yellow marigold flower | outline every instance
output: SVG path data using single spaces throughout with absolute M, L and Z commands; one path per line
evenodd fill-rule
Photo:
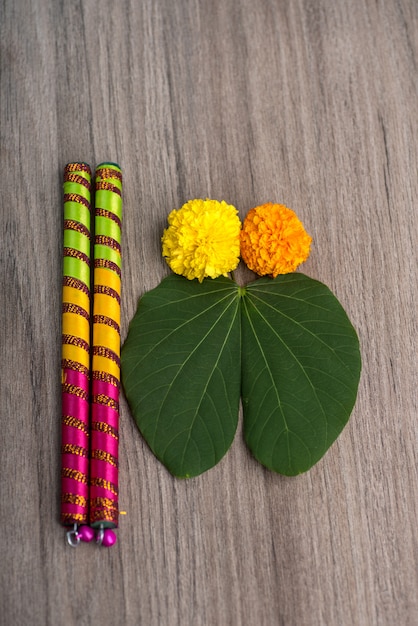
M 188 202 L 178 210 L 173 210 L 168 217 L 168 228 L 164 230 L 162 241 L 162 253 L 173 272 L 185 276 L 189 281 L 197 277 L 200 283 L 206 277 L 216 278 L 221 275 L 225 276 L 238 266 L 240 251 L 240 233 L 241 223 L 239 219 L 237 209 L 223 201 L 195 199 Z
M 250 269 L 260 275 L 271 275 L 275 277 L 279 274 L 284 274 L 292 272 L 303 262 L 308 258 L 312 239 L 305 230 L 302 223 L 292 210 L 281 204 L 266 203 L 250 210 L 245 219 L 241 233 L 241 254 L 244 261 Z

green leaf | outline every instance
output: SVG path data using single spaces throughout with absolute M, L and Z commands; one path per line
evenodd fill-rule
M 238 420 L 241 376 L 240 361 L 240 318 L 238 289 L 234 282 L 226 278 L 204 281 L 200 284 L 175 275 L 170 275 L 157 287 L 143 296 L 130 326 L 128 336 L 122 351 L 122 381 L 131 410 L 140 430 L 153 452 L 174 475 L 180 477 L 196 476 L 215 465 L 229 449 L 236 431 Z
M 358 338 L 345 312 L 335 297 L 326 286 L 300 273 L 293 273 L 273 279 L 264 278 L 248 285 L 242 303 L 242 395 L 244 415 L 244 434 L 246 442 L 255 457 L 268 468 L 286 475 L 295 475 L 308 470 L 321 458 L 343 429 L 348 420 L 356 398 L 361 366 Z
M 242 393 L 245 440 L 255 457 L 269 469 L 287 475 L 295 475 L 308 470 L 322 457 L 347 423 L 356 398 L 361 366 L 357 335 L 341 305 L 326 286 L 302 274 L 296 273 L 272 279 L 260 279 L 243 289 L 227 278 L 204 280 L 202 284 L 173 274 L 141 299 L 122 351 L 122 380 L 129 404 L 141 432 L 155 454 L 174 475 L 180 477 L 196 476 L 215 465 L 230 447 L 237 427 L 239 398 Z

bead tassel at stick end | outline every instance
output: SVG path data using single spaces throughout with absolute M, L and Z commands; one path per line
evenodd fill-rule
M 117 537 L 115 533 L 110 529 L 101 527 L 98 531 L 96 537 L 96 543 L 104 547 L 110 547 L 116 543 Z
M 91 542 L 94 539 L 95 533 L 93 529 L 89 526 L 85 525 L 80 528 L 79 532 L 80 540 L 87 543 Z

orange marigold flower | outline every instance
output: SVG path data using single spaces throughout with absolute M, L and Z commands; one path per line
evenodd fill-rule
M 250 210 L 245 218 L 242 230 L 240 234 L 241 240 L 241 255 L 244 261 L 250 269 L 260 275 L 271 275 L 275 277 L 279 274 L 284 274 L 292 272 L 303 262 L 308 258 L 312 239 L 306 231 L 294 211 L 281 204 L 267 203 Z

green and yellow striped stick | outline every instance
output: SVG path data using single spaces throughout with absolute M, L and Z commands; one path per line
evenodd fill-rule
M 64 169 L 64 232 L 62 312 L 62 437 L 61 490 L 61 520 L 63 524 L 76 526 L 88 523 L 89 426 L 90 335 L 90 214 L 91 174 L 90 167 L 84 163 L 70 163 Z
M 118 523 L 118 439 L 120 372 L 120 305 L 121 283 L 121 230 L 122 208 L 122 171 L 115 163 L 103 163 L 96 168 L 94 264 L 93 335 L 91 422 L 90 483 L 90 526 L 101 529 L 103 545 L 111 545 L 117 539 L 109 529 L 117 527 Z

